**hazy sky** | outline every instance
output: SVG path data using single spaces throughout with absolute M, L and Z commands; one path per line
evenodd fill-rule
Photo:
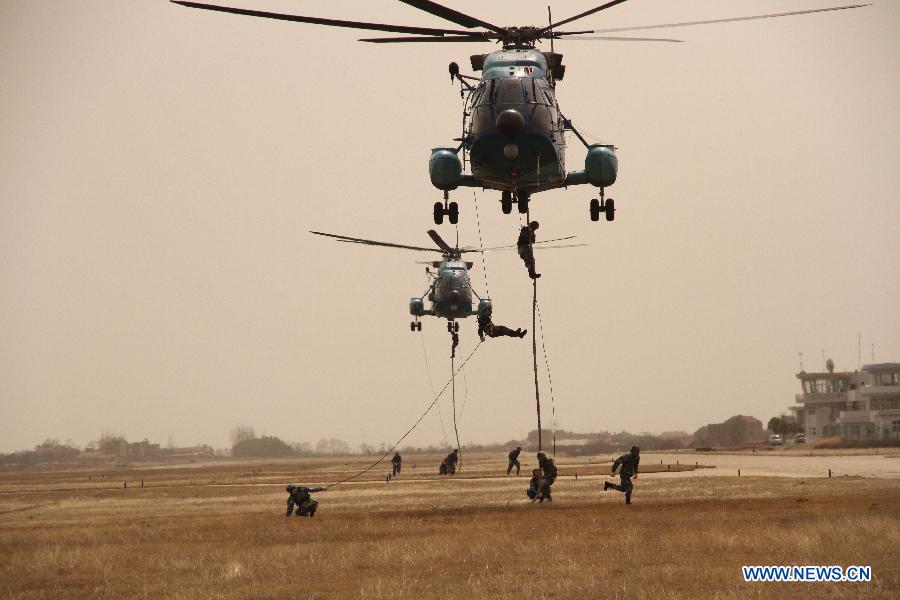
M 366 45 L 360 32 L 197 11 L 164 2 L 1 0 L 0 14 L 0 451 L 27 448 L 50 436 L 86 444 L 106 428 L 133 438 L 227 446 L 228 431 L 238 423 L 293 441 L 392 442 L 412 424 L 432 397 L 421 338 L 436 388 L 447 380 L 449 338 L 443 322 L 426 318 L 422 334 L 409 332 L 407 302 L 427 286 L 418 254 L 340 244 L 307 234 L 312 229 L 426 245 L 432 203 L 441 197 L 427 179 L 428 151 L 459 136 L 461 101 L 447 74 L 447 64 L 493 48 L 485 44 Z M 688 431 L 742 412 L 765 420 L 793 403 L 801 351 L 807 371 L 822 368 L 822 351 L 843 370 L 857 367 L 857 332 L 861 332 L 864 361 L 900 361 L 900 2 L 876 0 L 874 7 L 816 15 L 644 33 L 688 40 L 683 44 L 557 42 L 568 71 L 557 92 L 563 110 L 587 137 L 619 146 L 620 179 L 611 191 L 619 209 L 615 223 L 590 223 L 587 208 L 594 189 L 583 186 L 538 195 L 532 209 L 545 238 L 575 233 L 588 247 L 539 254 L 541 300 L 558 426 L 575 430 Z M 530 340 L 496 339 L 482 345 L 458 387 L 462 444 L 518 438 L 535 426 Z M 838 5 L 840 0 L 634 0 L 579 22 L 589 28 L 725 17 Z M 391 0 L 270 0 L 244 2 L 244 6 L 311 15 L 441 27 L 442 21 Z M 485 257 L 496 323 L 531 327 L 530 281 L 515 252 Z M 447 0 L 446 4 L 499 24 L 542 24 L 547 2 Z M 520 219 L 500 213 L 498 193 L 477 192 L 484 245 L 514 244 Z M 472 190 L 459 190 L 461 243 L 478 243 Z M 442 442 L 441 421 L 435 413 L 406 441 L 416 446 Z M 462 355 L 477 342 L 475 319 L 462 322 Z M 559 18 L 588 9 L 586 1 L 553 3 Z M 583 165 L 584 149 L 573 139 L 567 155 L 570 171 Z M 487 294 L 481 261 L 471 275 L 480 294 Z M 550 424 L 550 396 L 544 375 L 545 423 Z M 446 428 L 450 423 L 449 398 L 440 403 Z M 447 223 L 438 230 L 452 241 L 456 229 Z

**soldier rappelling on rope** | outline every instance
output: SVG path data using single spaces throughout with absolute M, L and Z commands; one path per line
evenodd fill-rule
M 484 341 L 486 335 L 491 338 L 505 336 L 523 338 L 528 332 L 520 328 L 513 330 L 507 327 L 500 325 L 495 325 L 492 321 L 492 307 L 489 305 L 481 309 L 478 314 L 478 334 L 481 341 Z
M 529 277 L 533 280 L 542 276 L 535 272 L 535 263 L 533 251 L 533 245 L 536 240 L 535 232 L 539 227 L 538 221 L 532 221 L 527 225 L 522 227 L 518 238 L 517 245 L 518 253 L 524 262 L 528 270 Z

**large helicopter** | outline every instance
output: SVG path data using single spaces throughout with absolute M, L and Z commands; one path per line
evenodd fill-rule
M 504 246 L 488 248 L 459 247 L 458 243 L 452 247 L 434 230 L 428 230 L 428 234 L 436 247 L 425 247 L 377 241 L 315 231 L 311 231 L 312 234 L 334 238 L 341 242 L 393 248 L 423 252 L 440 252 L 443 260 L 427 262 L 426 272 L 430 280 L 428 287 L 421 296 L 411 298 L 409 304 L 409 313 L 415 318 L 410 324 L 410 331 L 421 331 L 422 327 L 420 317 L 431 316 L 447 319 L 447 330 L 453 332 L 458 332 L 459 328 L 458 320 L 477 315 L 486 310 L 492 310 L 491 299 L 481 297 L 472 287 L 468 271 L 475 266 L 473 262 L 463 260 L 463 254 L 510 250 L 517 246 Z M 535 243 L 537 249 L 575 247 L 581 244 L 572 244 L 553 246 L 543 245 L 570 240 L 575 236 L 568 236 Z M 478 299 L 478 304 L 475 308 L 473 296 Z M 429 305 L 427 309 L 425 304 L 427 299 Z
M 498 26 L 428 0 L 399 0 L 466 29 L 431 28 L 308 17 L 175 0 L 170 1 L 184 6 L 243 15 L 330 26 L 406 34 L 401 37 L 365 38 L 359 41 L 375 43 L 447 42 L 451 43 L 488 42 L 501 43 L 502 50 L 470 56 L 472 70 L 482 72 L 481 78 L 461 74 L 457 62 L 449 63 L 450 81 L 459 81 L 464 95 L 468 92 L 464 110 L 463 131 L 457 147 L 434 148 L 428 164 L 431 183 L 443 192 L 443 201 L 434 203 L 434 222 L 440 225 L 446 215 L 451 223 L 458 222 L 458 203 L 449 201 L 449 192 L 460 187 L 476 187 L 501 191 L 501 210 L 509 215 L 515 202 L 520 213 L 527 213 L 530 199 L 534 193 L 572 185 L 589 184 L 599 189 L 599 197 L 590 201 L 589 210 L 592 221 L 598 221 L 602 212 L 609 222 L 615 218 L 615 202 L 605 197 L 605 189 L 616 182 L 618 163 L 613 145 L 588 142 L 562 114 L 555 96 L 555 87 L 565 74 L 562 55 L 554 51 L 553 40 L 578 39 L 614 41 L 681 42 L 675 39 L 606 36 L 596 37 L 579 37 L 587 34 L 620 32 L 750 20 L 859 8 L 867 3 L 743 17 L 629 27 L 568 31 L 557 28 L 620 4 L 627 0 L 613 0 L 554 23 L 548 7 L 549 24 L 544 26 Z M 565 136 L 568 131 L 572 132 L 587 149 L 583 170 L 567 172 L 565 168 Z M 550 40 L 550 52 L 540 51 L 536 46 L 542 40 Z M 472 173 L 463 173 L 467 155 Z

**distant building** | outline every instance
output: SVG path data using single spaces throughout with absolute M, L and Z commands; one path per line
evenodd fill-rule
M 803 427 L 808 441 L 826 437 L 838 436 L 852 440 L 871 440 L 900 439 L 900 363 L 881 363 L 864 366 L 861 371 L 847 372 L 834 372 L 832 367 L 825 373 L 811 373 L 801 372 L 796 375 L 801 383 L 802 393 L 796 396 L 797 405 L 790 407 Z
M 719 447 L 738 446 L 749 443 L 756 443 L 764 441 L 766 437 L 761 421 L 751 416 L 736 415 L 722 423 L 712 424 L 702 427 L 695 432 L 693 438 L 695 447 Z

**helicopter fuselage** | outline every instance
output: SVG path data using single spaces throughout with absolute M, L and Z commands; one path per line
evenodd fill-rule
M 565 146 L 563 122 L 557 103 L 547 60 L 543 53 L 532 49 L 508 49 L 489 54 L 483 59 L 483 79 L 470 94 L 467 104 L 468 126 L 466 142 L 473 178 L 493 189 L 516 191 L 536 190 L 542 187 L 559 185 L 565 179 Z
M 479 314 L 474 305 L 473 292 L 469 275 L 469 269 L 473 264 L 459 259 L 452 258 L 431 264 L 438 270 L 429 289 L 423 297 L 410 299 L 410 314 L 417 317 L 428 315 L 447 319 L 452 321 Z M 490 305 L 490 300 L 481 299 L 477 309 L 483 309 L 485 305 Z M 425 303 L 426 298 L 430 304 L 430 309 L 425 309 Z
M 482 71 L 482 79 L 470 86 L 465 108 L 464 131 L 460 148 L 433 148 L 429 169 L 433 185 L 446 191 L 460 186 L 479 187 L 513 193 L 523 197 L 544 190 L 585 183 L 603 187 L 614 184 L 617 172 L 617 163 L 612 146 L 596 144 L 589 146 L 584 170 L 568 173 L 565 168 L 565 133 L 572 126 L 562 115 L 555 94 L 556 83 L 566 72 L 560 54 L 539 51 L 531 47 L 509 47 L 486 55 L 471 56 L 473 69 Z M 462 172 L 466 156 L 471 167 L 471 174 Z M 464 150 L 462 162 L 459 157 L 459 150 Z

